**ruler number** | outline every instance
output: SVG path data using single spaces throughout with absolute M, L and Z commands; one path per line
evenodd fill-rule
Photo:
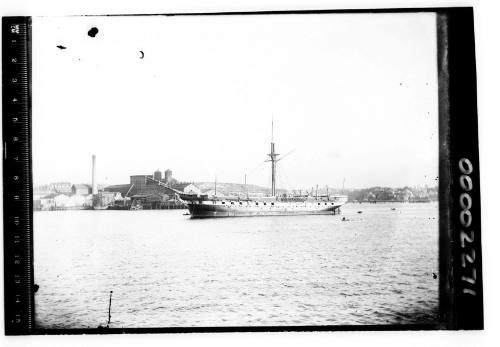
M 20 34 L 20 25 L 18 24 L 12 24 L 11 27 L 11 33 L 14 34 Z
M 23 125 L 29 125 L 31 96 L 25 90 L 29 90 L 30 76 L 30 53 L 31 49 L 27 42 L 30 32 L 29 19 L 25 18 L 21 19 L 4 18 L 3 24 L 4 32 L 3 36 L 5 60 L 9 74 L 4 74 L 2 81 L 4 87 L 9 88 L 9 92 L 4 99 L 4 111 L 7 116 L 3 122 L 13 130 L 4 139 L 4 163 L 11 165 L 5 173 L 4 183 L 12 185 L 13 190 L 6 196 L 13 206 L 5 217 L 8 222 L 8 232 L 5 239 L 8 243 L 5 248 L 6 252 L 6 263 L 8 271 L 5 275 L 7 283 L 14 287 L 5 298 L 6 307 L 5 311 L 7 326 L 10 325 L 9 330 L 16 333 L 31 327 L 32 323 L 30 314 L 32 305 L 29 290 L 25 287 L 32 284 L 32 278 L 29 261 L 31 254 L 30 241 L 31 217 L 25 217 L 25 213 L 29 211 L 29 196 L 21 185 L 25 182 L 29 182 L 30 162 L 24 151 L 20 152 L 17 150 L 24 150 L 25 143 L 30 137 L 30 127 L 24 128 Z M 7 144 L 11 155 L 7 156 Z

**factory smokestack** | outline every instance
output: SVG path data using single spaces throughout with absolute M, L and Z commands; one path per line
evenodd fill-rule
M 92 193 L 93 195 L 97 194 L 97 190 L 96 175 L 96 155 L 92 155 Z

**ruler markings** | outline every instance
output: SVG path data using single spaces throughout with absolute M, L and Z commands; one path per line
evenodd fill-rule
M 9 335 L 28 334 L 33 328 L 33 294 L 32 287 L 33 283 L 32 252 L 32 203 L 31 168 L 30 89 L 30 17 L 4 17 L 2 23 L 2 39 L 3 55 L 2 59 L 3 107 L 3 117 L 4 171 L 4 249 L 5 301 L 5 333 Z

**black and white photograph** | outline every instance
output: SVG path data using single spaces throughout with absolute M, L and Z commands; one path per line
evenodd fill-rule
M 401 13 L 313 13 L 168 16 L 102 16 L 36 17 L 32 18 L 32 107 L 33 217 L 34 321 L 38 329 L 86 329 L 105 328 L 318 326 L 431 325 L 439 324 L 439 115 L 437 14 L 430 12 Z

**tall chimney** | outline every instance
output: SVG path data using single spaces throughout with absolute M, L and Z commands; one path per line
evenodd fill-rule
M 96 155 L 92 155 L 92 193 L 93 195 L 97 194 L 97 190 L 96 175 Z

